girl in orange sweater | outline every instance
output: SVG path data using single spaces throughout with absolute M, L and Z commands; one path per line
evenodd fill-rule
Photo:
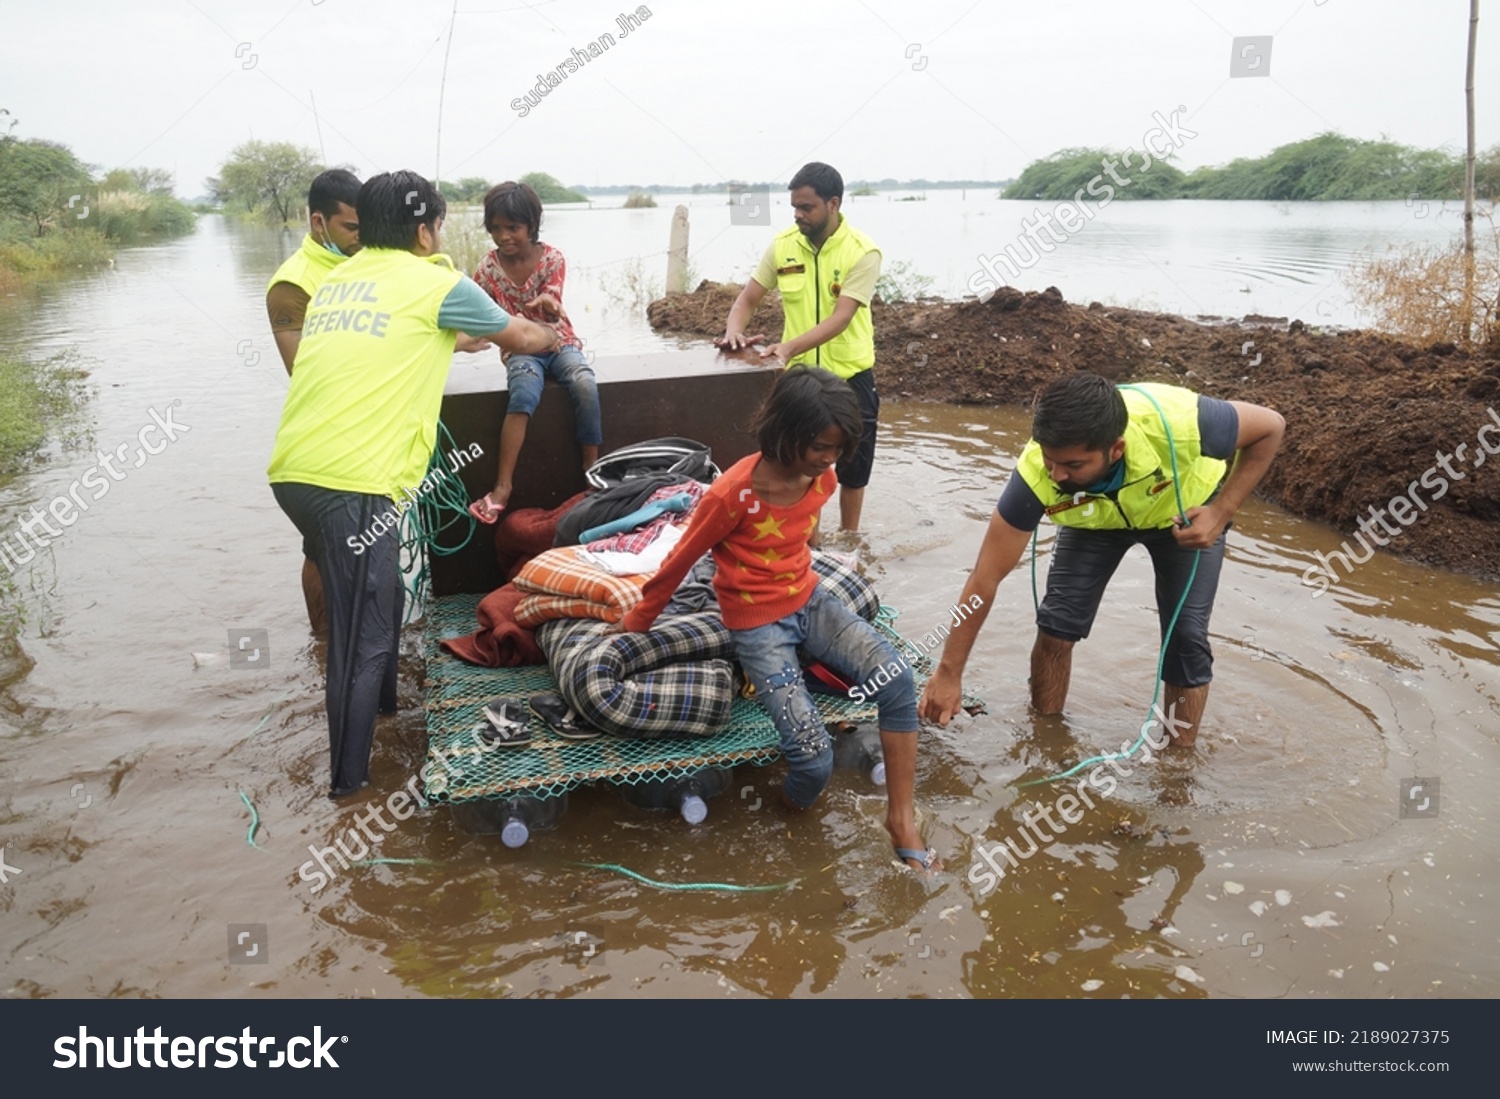
M 834 761 L 830 739 L 804 682 L 797 655 L 798 646 L 854 682 L 868 684 L 880 668 L 896 675 L 876 693 L 889 803 L 886 824 L 899 858 L 926 870 L 940 867 L 935 852 L 924 844 L 916 826 L 913 805 L 918 724 L 912 671 L 887 640 L 817 583 L 809 546 L 821 510 L 836 486 L 834 463 L 854 453 L 861 432 L 858 398 L 846 383 L 822 368 L 794 367 L 782 373 L 752 426 L 761 449 L 723 472 L 695 508 L 687 532 L 643 590 L 643 599 L 619 624 L 623 632 L 647 631 L 694 563 L 711 550 L 716 564 L 714 583 L 725 625 L 731 632 L 740 664 L 777 729 L 789 769 L 782 795 L 797 810 L 811 806 L 828 782 Z

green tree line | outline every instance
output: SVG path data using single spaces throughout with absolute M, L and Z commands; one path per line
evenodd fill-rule
M 1439 150 L 1420 149 L 1384 140 L 1361 140 L 1330 132 L 1279 147 L 1259 158 L 1239 158 L 1223 166 L 1202 167 L 1188 174 L 1154 156 L 1143 170 L 1143 155 L 1137 150 L 1128 164 L 1122 162 L 1123 151 L 1104 148 L 1067 148 L 1032 163 L 1000 195 L 1007 199 L 1050 200 L 1072 199 L 1081 189 L 1097 198 L 1108 186 L 1119 199 L 1240 199 L 1270 201 L 1402 200 L 1414 197 L 1439 200 L 1461 200 L 1464 169 L 1462 157 Z M 1476 159 L 1476 196 L 1494 201 L 1500 198 L 1500 149 L 1499 145 Z
M 23 276 L 41 275 L 99 265 L 108 260 L 116 246 L 190 232 L 196 215 L 173 195 L 171 173 L 151 168 L 116 169 L 101 176 L 63 144 L 37 138 L 17 137 L 17 121 L 0 108 L 0 283 L 13 283 Z

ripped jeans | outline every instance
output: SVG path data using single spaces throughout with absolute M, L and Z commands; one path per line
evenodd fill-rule
M 784 789 L 789 800 L 800 807 L 811 806 L 828 782 L 833 766 L 832 744 L 804 681 L 797 654 L 798 647 L 854 683 L 867 684 L 883 666 L 893 678 L 875 693 L 879 709 L 879 728 L 885 732 L 918 732 L 915 689 L 911 667 L 885 638 L 820 584 L 804 607 L 779 621 L 751 629 L 731 631 L 738 660 L 779 733 L 781 750 L 790 767 Z

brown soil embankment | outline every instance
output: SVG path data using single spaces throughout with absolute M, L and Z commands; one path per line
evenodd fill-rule
M 1285 416 L 1288 431 L 1277 461 L 1258 489 L 1261 496 L 1297 514 L 1354 533 L 1357 520 L 1409 493 L 1427 506 L 1410 524 L 1390 540 L 1389 550 L 1424 562 L 1495 578 L 1500 576 L 1500 454 L 1488 456 L 1477 437 L 1486 423 L 1488 443 L 1500 451 L 1500 346 L 1468 353 L 1449 344 L 1419 346 L 1373 332 L 1317 330 L 1267 317 L 1207 325 L 1173 315 L 1067 302 L 1055 288 L 1025 294 L 1006 288 L 986 301 L 874 304 L 878 374 L 883 394 L 961 404 L 1029 404 L 1058 373 L 1088 369 L 1117 381 L 1158 381 L 1187 386 L 1217 397 L 1267 405 Z M 710 338 L 719 335 L 739 287 L 705 282 L 694 292 L 653 302 L 647 313 L 654 328 L 665 333 Z M 751 330 L 778 337 L 783 319 L 774 293 L 759 311 Z M 1452 455 L 1444 469 L 1438 454 Z

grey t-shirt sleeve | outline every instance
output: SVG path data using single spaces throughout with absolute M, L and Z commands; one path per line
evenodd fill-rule
M 1019 473 L 1013 472 L 999 499 L 997 509 L 1002 519 L 1016 529 L 1029 532 L 1037 529 L 1045 512 L 1043 503 Z
M 439 307 L 438 326 L 478 336 L 484 336 L 500 332 L 507 326 L 511 318 L 470 278 L 464 277 L 458 281 Z
M 1237 451 L 1238 427 L 1238 412 L 1229 401 L 1200 395 L 1198 399 L 1198 422 L 1200 437 L 1200 448 L 1203 455 L 1210 458 L 1232 459 Z

